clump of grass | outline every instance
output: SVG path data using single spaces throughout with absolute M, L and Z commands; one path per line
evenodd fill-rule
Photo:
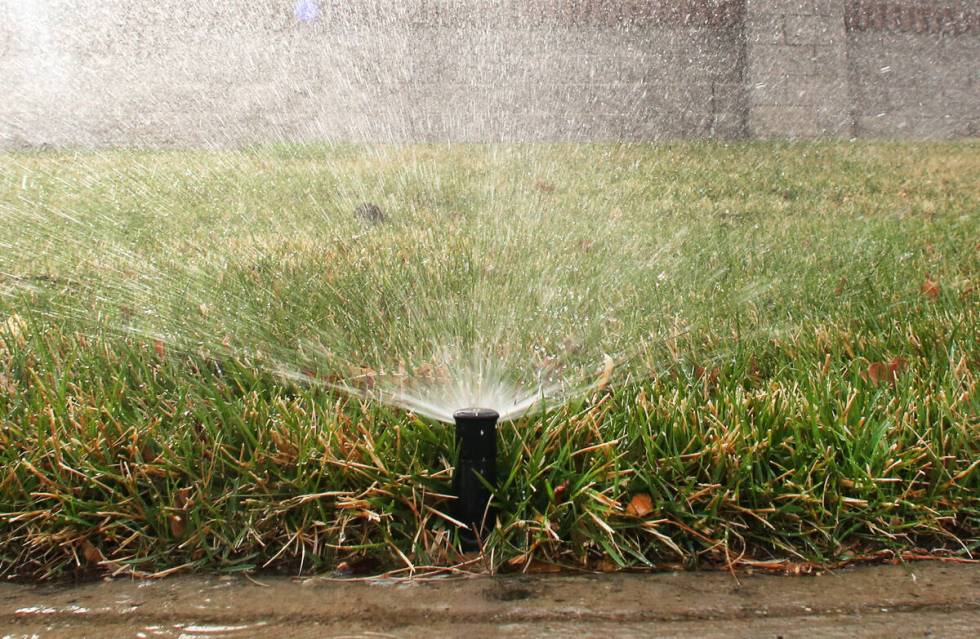
M 250 262 L 268 284 L 310 281 L 311 245 L 283 243 L 274 227 L 243 228 L 227 206 L 256 212 L 288 207 L 294 219 L 322 219 L 310 191 L 344 194 L 328 205 L 352 208 L 357 201 L 410 202 L 430 215 L 473 215 L 474 189 L 539 198 L 543 209 L 585 214 L 582 204 L 626 198 L 635 233 L 694 226 L 701 233 L 686 264 L 705 271 L 685 273 L 677 289 L 719 290 L 692 307 L 717 320 L 639 351 L 620 379 L 548 413 L 537 412 L 502 426 L 499 520 L 479 565 L 499 569 L 650 567 L 660 565 L 771 565 L 786 560 L 827 564 L 893 551 L 972 558 L 980 540 L 978 366 L 978 157 L 976 144 L 750 144 L 540 148 L 519 154 L 524 165 L 485 175 L 485 150 L 454 155 L 427 148 L 373 155 L 344 150 L 345 170 L 321 171 L 331 151 L 306 147 L 286 153 L 115 153 L 78 162 L 52 153 L 0 156 L 0 227 L 7 248 L 0 288 L 0 571 L 8 577 L 51 578 L 68 574 L 155 573 L 182 570 L 330 570 L 345 562 L 374 572 L 460 565 L 448 513 L 452 436 L 447 427 L 314 384 L 294 384 L 234 353 L 119 331 L 119 304 L 107 304 L 98 281 L 122 282 L 134 261 L 119 250 L 103 258 L 86 242 L 147 252 L 159 246 L 190 262 L 209 237 L 268 262 Z M 91 230 L 76 243 L 13 228 L 27 201 L 40 210 L 69 213 Z M 740 297 L 739 316 L 725 317 L 709 303 L 725 296 L 725 275 L 738 274 L 737 282 L 769 281 L 768 295 Z M 295 302 L 272 312 L 272 328 L 290 332 L 330 305 Z M 649 300 L 636 299 L 619 336 L 649 328 Z M 374 233 L 365 244 L 374 255 L 398 255 L 399 238 Z M 404 181 L 402 165 L 422 156 L 435 170 Z M 598 158 L 606 165 L 592 177 L 575 167 Z M 497 180 L 524 181 L 516 191 L 490 187 Z M 189 313 L 221 315 L 222 307 L 200 310 L 194 295 Z M 106 225 L 106 206 L 126 225 Z M 140 179 L 112 183 L 120 172 Z

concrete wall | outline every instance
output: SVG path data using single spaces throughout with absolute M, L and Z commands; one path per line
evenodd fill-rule
M 977 69 L 980 16 L 975 2 L 869 2 L 862 0 L 302 0 L 207 1 L 201 0 L 0 0 L 0 147 L 50 145 L 225 145 L 281 139 L 444 140 L 650 139 L 704 137 L 863 135 L 950 137 L 975 134 L 980 100 Z M 909 18 L 893 19 L 892 6 L 911 7 Z
M 860 136 L 890 136 L 942 138 L 980 135 L 980 6 L 977 0 L 959 2 L 861 1 L 849 2 L 845 17 L 848 33 L 847 76 L 852 96 L 852 132 Z
M 748 0 L 745 27 L 747 59 L 747 134 L 754 137 L 799 136 L 846 136 L 850 134 L 850 92 L 845 72 L 847 65 L 847 37 L 844 18 L 845 0 Z

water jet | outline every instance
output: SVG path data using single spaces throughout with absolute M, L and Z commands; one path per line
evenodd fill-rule
M 486 408 L 465 408 L 454 412 L 456 448 L 458 455 L 453 478 L 453 493 L 456 497 L 452 516 L 469 527 L 460 531 L 461 544 L 464 551 L 478 550 L 494 517 L 490 506 L 491 488 L 496 482 L 497 434 L 498 411 Z

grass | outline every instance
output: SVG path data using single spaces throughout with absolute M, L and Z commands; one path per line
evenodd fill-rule
M 319 354 L 300 354 L 286 337 L 309 331 L 346 365 L 375 368 L 403 360 L 417 364 L 435 357 L 432 336 L 448 335 L 493 353 L 521 380 L 541 369 L 520 346 L 552 348 L 574 335 L 558 375 L 587 373 L 600 352 L 628 353 L 614 384 L 593 384 L 562 407 L 502 425 L 498 521 L 481 558 L 462 565 L 496 570 L 601 569 L 664 566 L 814 566 L 887 556 L 975 557 L 980 543 L 980 413 L 977 285 L 980 281 L 980 147 L 977 143 L 859 143 L 830 142 L 601 146 L 345 148 L 286 147 L 225 151 L 32 152 L 0 156 L 0 522 L 0 575 L 35 580 L 110 573 L 159 574 L 181 570 L 402 571 L 461 565 L 447 513 L 453 435 L 447 426 L 324 386 Z M 667 247 L 665 286 L 654 287 L 637 267 L 641 257 Z M 394 221 L 375 229 L 348 214 L 359 201 L 378 201 Z M 590 291 L 563 316 L 532 273 L 546 273 L 551 291 Z M 474 294 L 480 303 L 519 299 L 486 316 L 459 311 Z M 302 372 L 297 383 L 275 373 L 284 363 Z M 488 275 L 460 275 L 492 264 L 506 267 Z M 615 328 L 589 319 L 606 312 Z M 506 217 L 521 206 L 539 213 Z M 568 274 L 554 264 L 579 265 Z

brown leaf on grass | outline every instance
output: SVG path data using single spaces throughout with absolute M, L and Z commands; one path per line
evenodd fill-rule
M 95 564 L 105 560 L 104 554 L 87 539 L 84 539 L 81 544 L 83 557 L 88 563 Z
M 553 494 L 555 502 L 560 501 L 562 497 L 569 487 L 570 483 L 569 480 L 566 480 L 554 489 Z
M 638 493 L 632 497 L 626 508 L 626 513 L 636 517 L 644 517 L 652 513 L 654 509 L 650 495 L 645 493 Z
M 521 566 L 529 560 L 529 553 L 522 553 L 524 554 L 517 555 L 513 557 L 506 562 L 506 565 L 513 567 Z M 534 548 L 532 545 L 532 550 Z
M 870 363 L 866 370 L 861 372 L 861 377 L 875 385 L 885 382 L 894 384 L 907 367 L 907 362 L 904 358 L 896 357 L 887 362 L 874 362 Z
M 169 522 L 172 535 L 178 538 L 182 537 L 185 531 L 185 523 L 183 518 L 179 515 L 174 514 L 169 516 Z
M 875 385 L 879 384 L 885 377 L 887 369 L 886 363 L 881 362 L 871 362 L 866 370 L 861 372 L 861 377 Z
M 333 574 L 336 576 L 350 576 L 368 574 L 377 569 L 377 559 L 370 557 L 352 557 L 339 563 L 336 567 Z
M 535 183 L 535 188 L 540 191 L 544 193 L 551 193 L 555 191 L 555 186 L 547 181 L 541 180 L 537 180 Z
M 156 456 L 152 447 L 148 443 L 144 443 L 140 446 L 139 451 L 140 457 L 143 462 L 149 462 L 155 460 L 157 456 Z M 161 469 L 155 469 L 153 473 L 160 472 L 166 474 L 166 472 Z M 148 472 L 148 468 L 144 466 L 143 470 L 144 474 Z
M 158 339 L 154 341 L 154 350 L 158 358 L 164 359 L 166 352 L 165 343 L 161 340 Z
M 893 379 L 897 379 L 900 374 L 904 372 L 908 365 L 907 361 L 903 358 L 899 357 L 895 357 L 888 363 L 888 367 Z
M 932 279 L 928 274 L 925 280 L 921 287 L 921 292 L 927 297 L 931 299 L 936 299 L 940 296 L 941 288 L 940 283 Z
M 609 559 L 604 558 L 597 563 L 595 567 L 599 572 L 604 572 L 608 573 L 613 572 L 617 572 L 621 570 L 620 566 L 613 561 Z
M 175 499 L 175 503 L 176 507 L 182 510 L 186 510 L 192 503 L 191 497 L 192 489 L 191 487 L 183 487 L 176 492 Z

